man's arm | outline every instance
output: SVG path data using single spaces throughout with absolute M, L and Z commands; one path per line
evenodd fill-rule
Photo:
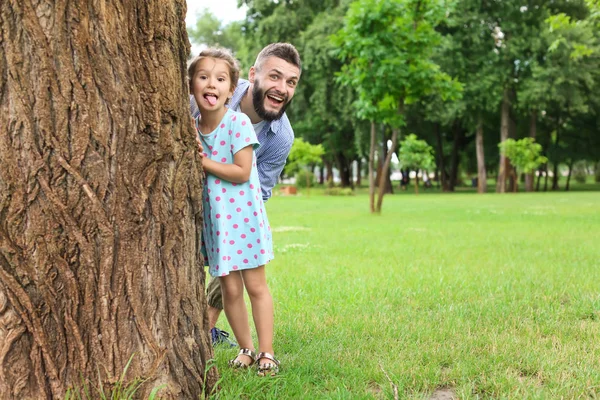
M 273 188 L 277 183 L 278 179 L 282 172 L 293 143 L 294 138 L 292 133 L 276 146 L 267 153 L 261 154 L 261 157 L 257 159 L 257 167 L 260 181 L 263 200 L 265 202 L 271 197 Z

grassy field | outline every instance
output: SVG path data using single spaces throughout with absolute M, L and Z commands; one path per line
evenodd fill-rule
M 312 191 L 310 196 L 275 197 L 266 205 L 274 232 L 276 258 L 268 267 L 268 279 L 275 300 L 276 324 L 275 352 L 282 363 L 280 376 L 270 379 L 255 377 L 255 371 L 231 371 L 226 363 L 237 351 L 219 346 L 214 353 L 221 378 L 218 398 L 339 399 L 394 399 L 394 385 L 400 399 L 551 399 L 600 398 L 600 192 L 486 195 L 462 194 L 393 195 L 385 197 L 382 216 L 368 214 L 368 196 L 328 197 Z M 230 330 L 223 315 L 218 326 Z

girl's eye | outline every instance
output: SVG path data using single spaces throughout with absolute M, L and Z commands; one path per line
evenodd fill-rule
M 219 80 L 218 78 L 219 82 L 224 82 L 225 80 L 225 78 L 219 78 Z

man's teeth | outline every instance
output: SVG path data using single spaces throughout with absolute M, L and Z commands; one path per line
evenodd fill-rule
M 275 100 L 278 101 L 283 101 L 283 98 L 271 95 L 269 95 L 270 98 Z

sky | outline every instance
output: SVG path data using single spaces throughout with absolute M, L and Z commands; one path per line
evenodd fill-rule
M 245 6 L 242 10 L 237 8 L 237 0 L 187 0 L 187 8 L 186 25 L 193 25 L 196 19 L 196 14 L 204 8 L 208 9 L 220 20 L 225 24 L 234 21 L 245 19 Z

